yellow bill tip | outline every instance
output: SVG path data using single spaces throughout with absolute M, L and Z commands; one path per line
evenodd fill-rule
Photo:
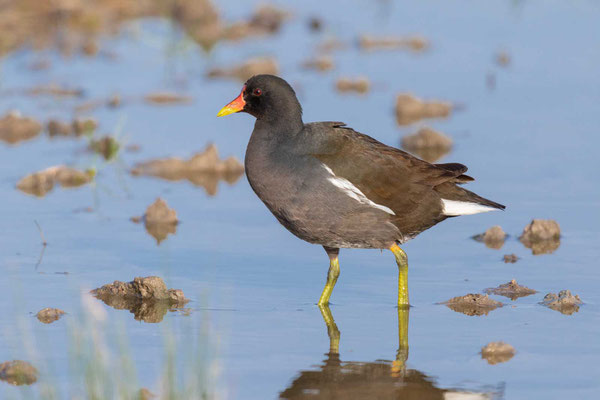
M 239 111 L 240 110 L 235 110 L 235 109 L 229 106 L 225 106 L 218 112 L 217 117 L 221 117 L 229 115 Z
M 216 116 L 219 117 L 226 116 L 243 110 L 246 104 L 243 97 L 245 88 L 245 85 L 239 96 L 221 109 Z

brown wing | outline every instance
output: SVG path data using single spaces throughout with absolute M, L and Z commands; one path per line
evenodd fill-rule
M 417 158 L 403 151 L 386 145 L 368 136 L 355 131 L 338 122 L 320 123 L 315 133 L 321 136 L 320 151 L 315 151 L 313 155 L 330 168 L 336 176 L 345 178 L 362 191 L 371 201 L 389 208 L 395 212 L 392 221 L 405 234 L 418 233 L 444 219 L 439 193 L 434 188 L 445 183 L 454 184 L 467 182 L 473 179 L 462 174 L 467 171 L 467 167 L 459 163 L 445 164 L 432 164 Z

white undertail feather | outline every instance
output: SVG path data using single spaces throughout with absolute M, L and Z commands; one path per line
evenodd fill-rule
M 392 215 L 395 215 L 394 211 L 387 207 L 376 203 L 367 198 L 363 192 L 355 186 L 348 180 L 344 178 L 337 177 L 334 173 L 331 168 L 324 164 L 322 164 L 331 176 L 328 179 L 332 184 L 344 191 L 345 194 L 361 203 L 381 210 Z
M 442 199 L 443 215 L 450 216 L 470 215 L 474 214 L 498 210 L 497 208 L 476 203 Z

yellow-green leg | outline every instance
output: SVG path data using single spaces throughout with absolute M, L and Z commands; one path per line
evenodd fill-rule
M 406 363 L 408 359 L 409 351 L 408 337 L 409 317 L 409 313 L 410 309 L 405 307 L 398 307 L 398 326 L 399 346 L 397 351 L 396 360 L 392 364 L 392 376 L 403 376 L 406 370 Z
M 337 281 L 340 271 L 339 261 L 338 259 L 339 249 L 330 248 L 323 246 L 328 255 L 330 260 L 330 264 L 328 272 L 327 279 L 326 283 L 320 298 L 317 304 L 320 306 L 324 306 L 329 304 L 329 300 L 334 287 Z
M 327 326 L 328 336 L 330 340 L 330 347 L 329 354 L 339 354 L 340 332 L 335 322 L 329 307 L 327 304 L 319 306 L 322 316 Z
M 407 255 L 396 243 L 390 247 L 390 249 L 394 254 L 398 267 L 399 271 L 398 286 L 398 308 L 409 308 L 408 277 L 408 266 Z

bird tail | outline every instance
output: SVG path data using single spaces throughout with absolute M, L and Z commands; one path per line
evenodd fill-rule
M 448 216 L 470 215 L 478 213 L 505 209 L 504 205 L 498 203 L 482 197 L 470 191 L 456 185 L 457 182 L 446 182 L 436 186 L 435 189 L 442 199 L 443 213 Z

